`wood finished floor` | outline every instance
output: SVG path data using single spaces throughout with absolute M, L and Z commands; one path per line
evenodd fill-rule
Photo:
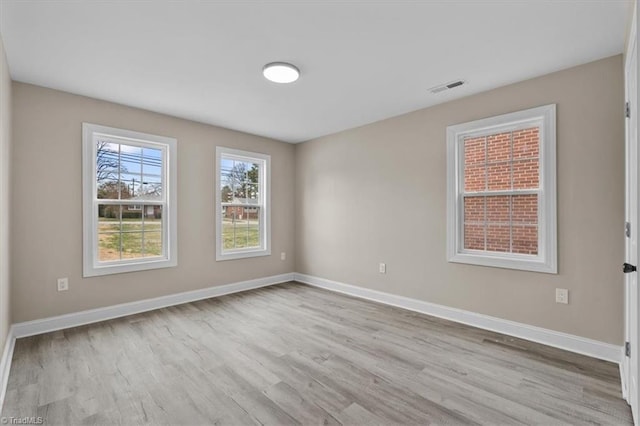
M 46 424 L 181 424 L 280 425 L 505 424 L 631 424 L 631 413 L 621 395 L 618 367 L 613 364 L 435 318 L 294 283 L 280 285 L 164 309 L 105 322 L 17 340 L 2 417 L 42 416 Z

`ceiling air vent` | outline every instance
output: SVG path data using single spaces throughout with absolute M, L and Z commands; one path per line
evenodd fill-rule
M 463 80 L 457 80 L 445 84 L 436 86 L 428 90 L 432 93 L 435 94 L 448 90 L 461 86 L 465 83 Z

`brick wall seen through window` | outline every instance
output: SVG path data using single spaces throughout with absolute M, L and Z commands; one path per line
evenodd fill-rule
M 464 138 L 464 188 L 462 192 L 464 211 L 464 249 L 534 255 L 538 255 L 538 218 L 539 158 L 540 145 L 539 130 L 536 126 L 511 132 L 505 132 L 479 137 Z

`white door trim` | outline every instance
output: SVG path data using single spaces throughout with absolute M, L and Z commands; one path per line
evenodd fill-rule
M 640 199 L 639 193 L 638 170 L 640 159 L 638 153 L 638 110 L 640 106 L 638 88 L 638 38 L 637 27 L 638 15 L 637 2 L 634 1 L 634 6 L 630 31 L 625 54 L 625 66 L 624 70 L 625 88 L 625 102 L 630 103 L 630 118 L 625 119 L 625 220 L 631 224 L 631 232 L 629 238 L 625 237 L 625 256 L 624 261 L 638 266 L 638 245 L 640 221 L 638 203 Z M 637 317 L 639 307 L 638 292 L 638 272 L 624 275 L 624 329 L 625 341 L 631 344 L 632 357 L 627 357 L 623 351 L 620 364 L 622 393 L 625 399 L 631 406 L 635 424 L 638 424 L 638 411 L 640 404 L 638 385 L 639 358 L 638 353 L 639 346 Z
M 0 361 L 0 414 L 2 410 L 6 394 L 12 360 L 16 339 L 13 326 L 11 326 L 8 331 L 3 352 Z

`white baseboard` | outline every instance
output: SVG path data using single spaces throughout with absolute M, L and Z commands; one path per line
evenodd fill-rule
M 5 398 L 12 360 L 16 339 L 12 325 L 9 329 L 0 361 L 0 412 L 1 414 Z
M 508 335 L 596 358 L 616 363 L 621 364 L 623 349 L 619 346 L 565 333 L 481 314 L 387 293 L 355 286 L 304 274 L 294 273 L 295 280 L 309 285 L 409 310 Z
M 15 338 L 20 338 L 107 320 L 157 309 L 239 292 L 294 280 L 294 273 L 279 275 L 245 281 L 164 296 L 89 310 L 36 320 L 13 324 L 13 331 Z
M 410 310 L 488 330 L 536 342 L 600 359 L 620 364 L 623 390 L 627 391 L 622 362 L 624 348 L 614 345 L 577 336 L 472 312 L 355 286 L 317 277 L 296 273 L 289 273 L 164 296 L 37 320 L 18 323 L 11 326 L 0 362 L 0 412 L 4 401 L 14 347 L 16 338 L 25 337 L 102 321 L 171 306 L 277 284 L 294 280 L 303 283 L 325 289 Z

